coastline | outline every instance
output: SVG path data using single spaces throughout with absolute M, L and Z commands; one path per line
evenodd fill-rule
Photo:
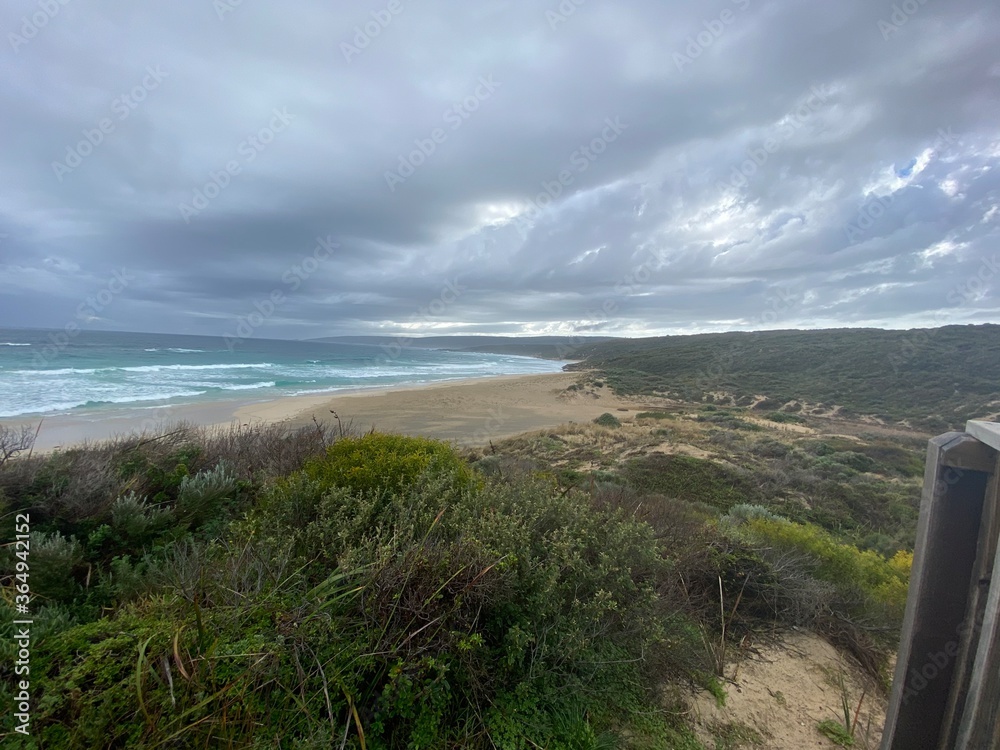
M 571 422 L 587 421 L 624 403 L 602 388 L 599 394 L 585 396 L 565 390 L 582 376 L 580 371 L 551 373 L 503 375 L 286 397 L 262 401 L 231 400 L 23 419 L 3 419 L 0 424 L 15 427 L 26 423 L 34 428 L 42 421 L 34 451 L 47 452 L 75 447 L 85 442 L 97 442 L 133 432 L 154 432 L 181 421 L 205 427 L 225 427 L 235 424 L 283 422 L 292 427 L 311 425 L 314 419 L 326 423 L 335 422 L 334 411 L 346 425 L 365 431 L 371 429 L 450 440 L 469 445 Z

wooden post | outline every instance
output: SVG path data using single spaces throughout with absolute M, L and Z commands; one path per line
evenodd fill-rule
M 1000 584 L 993 583 L 1000 572 L 1000 549 L 998 549 L 993 568 L 989 595 L 977 653 L 972 668 L 972 674 L 963 719 L 959 728 L 958 740 L 955 746 L 958 750 L 995 750 L 1000 747 Z
M 955 738 L 954 747 L 958 750 L 1000 750 L 1000 579 L 1000 475 L 1000 424 L 972 421 L 967 424 L 967 432 L 997 452 L 998 457 L 993 476 L 986 498 L 987 507 L 984 516 L 984 532 L 981 536 L 979 548 L 980 558 L 976 569 L 979 605 L 975 611 L 976 621 L 982 623 L 976 632 L 976 641 L 969 655 L 969 679 L 965 693 L 962 697 L 962 714 L 956 713 L 950 735 Z
M 972 643 L 973 623 L 968 622 L 967 614 L 984 510 L 987 484 L 996 462 L 996 451 L 967 433 L 947 433 L 930 440 L 912 571 L 898 657 L 881 750 L 938 750 L 952 695 L 958 659 L 964 644 Z

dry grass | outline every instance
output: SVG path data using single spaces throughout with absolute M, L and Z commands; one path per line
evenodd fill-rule
M 351 425 L 317 425 L 292 429 L 280 424 L 247 424 L 216 428 L 201 428 L 182 423 L 170 426 L 160 433 L 133 433 L 44 455 L 15 455 L 0 465 L 0 492 L 22 507 L 30 507 L 19 501 L 30 500 L 31 508 L 42 515 L 74 523 L 83 519 L 104 516 L 118 497 L 133 492 L 141 496 L 150 493 L 152 476 L 174 472 L 181 463 L 188 474 L 210 469 L 221 463 L 238 479 L 252 482 L 263 477 L 285 474 L 301 467 L 306 459 L 320 454 L 337 439 L 351 433 Z

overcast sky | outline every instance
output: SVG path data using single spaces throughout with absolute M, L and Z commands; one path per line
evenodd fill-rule
M 256 336 L 299 338 L 352 333 L 590 333 L 634 335 L 745 329 L 874 325 L 892 328 L 1000 321 L 1000 6 L 993 0 L 836 0 L 720 0 L 704 3 L 646 0 L 509 1 L 369 0 L 334 4 L 317 0 L 177 0 L 136 3 L 75 0 L 7 0 L 0 10 L 0 102 L 3 138 L 0 153 L 0 326 L 65 327 L 225 335 L 251 314 Z

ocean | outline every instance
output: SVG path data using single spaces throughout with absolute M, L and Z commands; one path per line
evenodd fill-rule
M 289 396 L 308 395 L 502 375 L 560 372 L 563 362 L 517 356 L 422 349 L 404 345 L 390 346 L 248 339 L 229 350 L 223 338 L 139 333 L 77 331 L 75 336 L 55 331 L 0 328 L 0 418 L 27 418 L 60 414 L 90 414 L 112 409 L 155 409 L 170 405 L 226 401 L 265 401 Z

